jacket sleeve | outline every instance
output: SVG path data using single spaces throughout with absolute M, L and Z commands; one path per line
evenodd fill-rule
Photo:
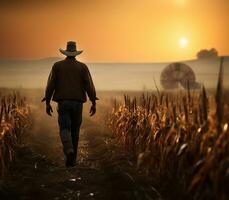
M 85 89 L 86 92 L 90 100 L 94 105 L 98 99 L 96 96 L 96 92 L 94 84 L 89 70 L 87 66 L 85 65 L 84 81 Z
M 46 102 L 48 103 L 50 102 L 52 97 L 55 90 L 56 84 L 56 75 L 55 68 L 55 64 L 54 64 L 48 78 L 46 89 L 45 94 Z

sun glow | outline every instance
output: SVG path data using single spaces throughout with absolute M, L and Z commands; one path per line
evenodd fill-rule
M 184 6 L 186 2 L 186 0 L 175 0 L 175 3 L 179 6 Z
M 182 48 L 184 48 L 188 46 L 189 42 L 187 38 L 185 37 L 183 37 L 179 39 L 179 46 Z

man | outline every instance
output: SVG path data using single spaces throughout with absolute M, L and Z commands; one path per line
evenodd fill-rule
M 45 98 L 41 101 L 46 101 L 46 113 L 51 116 L 51 114 L 53 111 L 50 103 L 51 99 L 58 103 L 57 111 L 58 113 L 58 122 L 60 131 L 60 135 L 66 160 L 66 167 L 73 167 L 76 163 L 78 142 L 79 138 L 79 133 L 82 120 L 82 115 L 83 103 L 86 102 L 86 92 L 92 104 L 90 111 L 90 117 L 96 113 L 96 100 L 97 100 L 95 88 L 89 71 L 87 66 L 83 63 L 76 60 L 75 57 L 83 52 L 81 51 L 77 51 L 76 47 L 76 43 L 72 41 L 67 42 L 67 46 L 66 50 L 59 49 L 61 53 L 67 56 L 64 60 L 55 63 L 53 66 L 49 76 L 45 93 Z

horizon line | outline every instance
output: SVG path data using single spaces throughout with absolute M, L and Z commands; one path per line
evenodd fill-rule
M 89 64 L 132 64 L 141 64 L 146 63 L 144 64 L 151 63 L 163 63 L 180 62 L 186 62 L 198 60 L 199 59 L 195 57 L 195 58 L 180 60 L 161 61 L 145 61 L 147 62 L 141 61 L 135 62 L 129 61 L 131 62 L 125 61 L 87 61 L 82 61 Z M 66 57 L 56 57 L 52 56 L 54 57 L 50 57 L 34 58 L 0 58 L 0 61 L 39 61 L 51 59 L 58 59 L 62 60 Z M 229 55 L 223 55 L 211 59 L 214 59 L 222 57 L 229 58 Z

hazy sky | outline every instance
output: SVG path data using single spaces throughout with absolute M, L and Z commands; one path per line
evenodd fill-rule
M 195 57 L 196 52 L 204 48 L 215 48 L 219 51 L 220 55 L 229 55 L 229 44 L 228 40 L 229 34 L 229 0 L 103 0 L 47 1 L 41 0 L 37 2 L 28 0 L 8 1 L 1 0 L 0 3 L 0 58 L 23 58 L 30 59 L 56 56 L 60 56 L 58 49 L 66 47 L 66 41 L 71 40 L 75 40 L 78 45 L 78 49 L 83 49 L 84 53 L 80 57 L 81 60 L 92 62 L 156 62 L 189 59 Z

